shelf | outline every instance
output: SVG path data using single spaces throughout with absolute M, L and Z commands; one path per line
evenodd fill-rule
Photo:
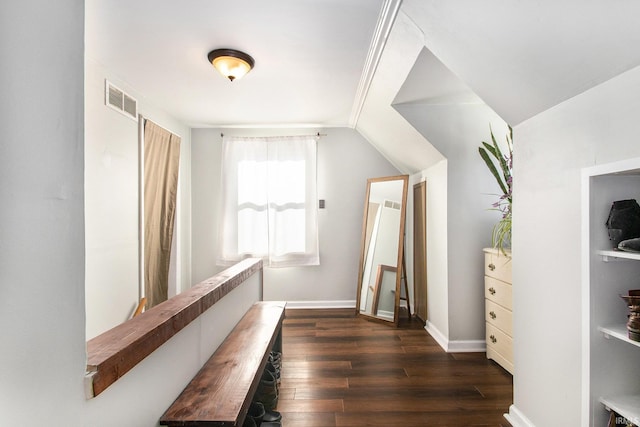
M 605 262 L 611 260 L 608 258 L 621 259 L 640 260 L 640 253 L 620 251 L 621 250 L 597 250 L 597 254 L 602 256 Z
M 628 343 L 636 346 L 640 348 L 640 342 L 634 341 L 628 338 L 628 332 L 627 328 L 625 324 L 619 324 L 621 325 L 616 325 L 604 327 L 598 327 L 599 332 L 600 331 L 608 338 L 612 337 Z
M 640 395 L 625 395 L 623 396 L 609 396 L 600 398 L 600 402 L 607 408 L 614 411 L 636 425 L 640 425 Z
M 93 398 L 102 392 L 180 331 L 241 284 L 250 276 L 257 272 L 262 272 L 263 265 L 260 259 L 248 258 L 232 266 L 220 273 L 202 282 L 133 318 L 87 341 L 87 371 L 85 382 L 87 398 Z
M 625 323 L 628 312 L 618 295 L 627 292 L 640 274 L 640 252 L 618 250 L 605 228 L 613 201 L 633 199 L 640 200 L 640 157 L 582 169 L 582 266 L 581 275 L 582 283 L 583 335 L 586 341 L 582 353 L 582 416 L 580 425 L 595 427 L 608 425 L 609 414 L 607 410 L 614 412 L 640 426 L 640 385 L 638 381 L 637 368 L 640 357 L 640 343 L 629 339 L 627 327 Z

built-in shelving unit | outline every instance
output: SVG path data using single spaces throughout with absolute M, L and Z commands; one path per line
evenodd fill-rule
M 640 342 L 634 341 L 628 338 L 628 332 L 625 324 L 616 325 L 604 327 L 598 327 L 598 330 L 602 332 L 606 338 L 615 338 L 628 343 L 635 346 L 640 347 Z
M 640 395 L 622 395 L 620 396 L 609 396 L 600 398 L 600 401 L 607 409 L 612 410 L 638 426 L 640 423 Z
M 600 397 L 600 401 L 607 410 L 612 410 L 636 424 L 640 426 L 640 394 L 635 395 L 630 395 L 608 396 Z M 629 344 L 640 348 L 640 342 L 629 339 L 626 324 L 621 324 L 617 325 L 604 327 L 598 327 L 598 330 L 603 333 L 605 338 L 616 339 Z
M 599 250 L 595 252 L 603 257 L 603 261 L 607 262 L 611 260 L 620 260 L 624 259 L 633 260 L 640 260 L 640 253 L 627 252 L 619 250 Z
M 617 200 L 632 199 L 640 200 L 640 158 L 583 169 L 582 219 L 583 229 L 583 272 L 582 306 L 583 320 L 583 419 L 581 425 L 593 427 L 607 425 L 611 410 L 640 426 L 640 343 L 629 339 L 626 326 L 628 308 L 620 295 L 626 295 L 630 289 L 640 289 L 640 254 L 613 249 L 605 225 L 612 203 Z

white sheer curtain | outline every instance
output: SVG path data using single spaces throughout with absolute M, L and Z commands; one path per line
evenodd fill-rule
M 219 264 L 228 265 L 247 257 L 263 257 L 266 266 L 281 267 L 319 264 L 318 234 L 317 229 L 316 136 L 266 137 L 232 137 L 224 136 L 223 141 L 222 166 L 222 210 L 219 234 Z

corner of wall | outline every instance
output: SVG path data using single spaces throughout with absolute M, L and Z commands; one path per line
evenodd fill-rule
M 479 352 L 482 352 L 486 351 L 486 340 L 451 340 L 437 328 L 434 324 L 427 320 L 425 327 L 425 329 L 447 353 Z
M 505 414 L 504 418 L 515 427 L 536 427 L 515 405 L 511 405 L 509 409 L 509 413 Z

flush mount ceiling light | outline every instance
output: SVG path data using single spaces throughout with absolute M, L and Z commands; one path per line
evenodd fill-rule
M 217 49 L 208 53 L 208 60 L 220 73 L 231 81 L 241 78 L 253 68 L 255 62 L 251 56 L 243 52 L 232 49 Z

